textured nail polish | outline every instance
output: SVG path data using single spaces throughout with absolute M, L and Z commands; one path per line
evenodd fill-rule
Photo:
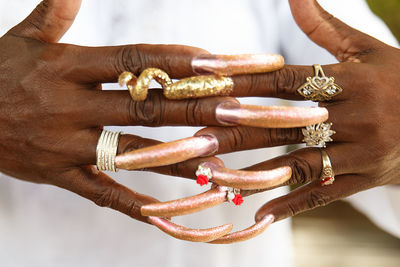
M 261 234 L 266 230 L 269 225 L 273 223 L 274 219 L 274 215 L 266 215 L 259 221 L 250 227 L 243 230 L 231 233 L 210 242 L 208 243 L 215 244 L 228 244 L 245 241 L 249 239 L 253 238 Z
M 117 156 L 115 160 L 115 163 L 118 168 L 130 170 L 153 167 L 168 165 L 184 161 L 192 158 L 208 156 L 214 153 L 218 150 L 219 143 L 216 137 L 212 135 L 200 136 L 187 138 L 143 148 L 131 151 Z
M 221 186 L 224 186 L 249 190 L 256 189 L 266 189 L 275 187 L 280 185 L 284 183 L 289 180 L 292 174 L 291 168 L 287 166 L 277 168 L 269 170 L 259 171 L 252 171 L 236 170 L 222 167 L 210 162 L 205 162 L 200 165 L 206 168 L 210 168 L 212 172 L 212 178 L 215 183 Z
M 141 214 L 144 216 L 149 216 L 168 217 L 179 216 L 193 213 L 198 212 L 202 210 L 216 206 L 226 201 L 226 189 L 222 187 L 216 187 L 198 195 L 165 202 L 153 203 L 145 205 L 141 207 Z
M 199 56 L 198 56 L 192 60 L 192 67 L 194 72 L 201 75 L 212 74 L 228 76 L 268 72 L 278 70 L 284 66 L 284 60 L 282 56 L 275 54 L 252 54 L 230 55 L 220 55 L 204 54 Z
M 234 226 L 231 224 L 226 224 L 216 227 L 205 229 L 194 229 L 183 227 L 185 226 L 178 225 L 168 220 L 162 218 L 149 216 L 148 219 L 150 223 L 157 227 L 162 231 L 178 239 L 195 242 L 208 242 L 219 238 L 230 232 Z
M 266 128 L 284 128 L 301 127 L 322 122 L 328 120 L 328 112 L 326 108 L 314 107 L 310 108 L 300 107 L 270 106 L 242 105 L 237 105 L 234 103 L 223 103 L 218 106 L 216 110 L 216 119 L 222 123 L 227 123 L 246 126 Z

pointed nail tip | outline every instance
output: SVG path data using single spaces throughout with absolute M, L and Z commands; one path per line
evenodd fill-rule
M 269 214 L 263 215 L 258 213 L 260 212 L 257 212 L 255 216 L 255 222 L 258 223 L 261 221 L 264 221 L 268 223 L 268 225 L 273 223 L 275 221 L 275 217 L 273 214 Z
M 192 59 L 191 64 L 193 72 L 200 75 L 208 75 L 213 74 L 226 76 L 230 76 L 246 74 L 262 73 L 274 71 L 280 69 L 284 66 L 284 58 L 278 54 L 264 53 L 266 54 L 248 54 L 226 55 L 220 55 L 206 54 L 200 55 Z
M 271 215 L 267 215 L 263 217 L 252 226 L 244 230 L 232 233 L 225 235 L 218 239 L 208 242 L 211 244 L 229 244 L 241 242 L 251 239 L 261 234 L 268 228 L 271 223 L 273 223 L 273 216 Z
M 233 228 L 233 224 L 230 223 L 215 227 L 211 228 L 203 229 L 197 229 L 187 228 L 183 226 L 177 225 L 172 222 L 168 220 L 157 217 L 150 216 L 149 219 L 150 223 L 151 223 L 162 231 L 177 239 L 194 242 L 209 242 L 216 239 L 220 238 L 225 235 L 229 233 Z

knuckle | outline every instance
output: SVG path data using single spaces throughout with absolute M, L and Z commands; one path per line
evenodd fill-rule
M 304 184 L 312 180 L 313 175 L 313 171 L 311 166 L 310 165 L 305 159 L 296 157 L 293 157 L 289 162 L 289 166 L 291 167 L 292 171 L 292 181 L 297 184 Z
M 144 59 L 141 55 L 139 48 L 137 45 L 132 45 L 130 46 L 123 46 L 116 52 L 118 53 L 116 57 L 116 59 L 117 59 L 115 68 L 118 73 L 122 73 L 124 71 L 129 71 L 137 75 L 142 69 L 144 65 Z
M 302 131 L 297 128 L 276 128 L 274 129 L 267 129 L 269 130 L 269 134 L 265 134 L 264 136 L 266 139 L 266 145 L 277 145 L 290 144 L 302 142 L 303 136 L 301 132 Z
M 289 217 L 292 217 L 298 214 L 299 212 L 300 214 L 300 209 L 297 204 L 297 207 L 296 204 L 291 202 L 288 202 L 287 205 L 287 209 L 289 213 Z
M 203 112 L 201 110 L 200 100 L 198 99 L 192 99 L 194 100 L 186 101 L 186 117 L 185 115 L 186 123 L 187 125 L 192 126 L 202 125 L 202 116 Z
M 180 166 L 182 164 L 177 163 L 179 164 L 173 164 L 169 166 L 166 170 L 166 175 L 178 177 L 182 176 Z
M 95 204 L 101 207 L 109 207 L 111 208 L 116 207 L 118 202 L 119 202 L 120 194 L 118 190 L 116 190 L 114 186 L 115 182 L 113 182 L 113 184 L 107 186 L 99 190 L 97 194 L 94 196 L 94 200 L 93 200 Z
M 287 95 L 292 95 L 295 90 L 300 86 L 297 81 L 298 73 L 295 69 L 286 67 L 274 72 L 275 95 L 274 96 L 279 97 Z
M 244 146 L 244 143 L 249 133 L 247 132 L 246 134 L 245 128 L 239 127 L 230 127 L 232 128 L 227 128 L 228 130 L 227 134 L 229 138 L 226 138 L 227 141 L 228 139 L 228 146 L 230 149 L 230 151 L 235 151 L 240 150 L 240 148 Z M 251 140 L 249 139 L 248 139 L 246 140 Z
M 35 8 L 31 16 L 28 17 L 26 21 L 31 27 L 37 30 L 41 31 L 42 26 L 43 22 L 43 18 L 45 18 L 48 12 L 49 8 L 49 0 L 44 0 Z M 45 41 L 47 40 L 43 40 L 41 41 Z
M 143 101 L 136 101 L 130 100 L 128 108 L 128 119 L 131 124 L 141 125 L 146 126 L 160 126 L 163 121 L 163 116 L 162 116 L 165 112 L 165 101 L 163 101 L 161 93 L 149 92 L 148 97 Z
M 328 195 L 323 192 L 319 190 L 311 190 L 309 193 L 307 200 L 307 208 L 310 209 L 325 206 L 331 202 L 333 200 Z
M 124 138 L 120 138 L 119 146 L 118 151 L 119 149 L 118 153 L 120 154 L 132 151 L 138 149 L 143 148 L 149 145 L 149 144 L 145 142 L 143 138 L 137 136 L 121 135 L 125 137 Z

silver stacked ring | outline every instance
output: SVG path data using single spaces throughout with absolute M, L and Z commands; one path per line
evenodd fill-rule
M 119 139 L 121 132 L 114 132 L 106 130 L 103 130 L 98 141 L 96 149 L 96 156 L 97 162 L 96 160 L 97 169 L 101 171 L 111 171 L 116 172 L 117 170 L 115 163 Z

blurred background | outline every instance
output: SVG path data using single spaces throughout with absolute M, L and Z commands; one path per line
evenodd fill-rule
M 343 201 L 339 201 L 329 205 L 324 208 L 311 211 L 294 217 L 292 221 L 293 237 L 293 242 L 295 254 L 295 266 L 300 267 L 340 267 L 344 266 L 377 267 L 375 266 L 395 267 L 400 266 L 400 239 L 380 229 L 375 225 L 363 214 L 357 210 L 348 203 Z

